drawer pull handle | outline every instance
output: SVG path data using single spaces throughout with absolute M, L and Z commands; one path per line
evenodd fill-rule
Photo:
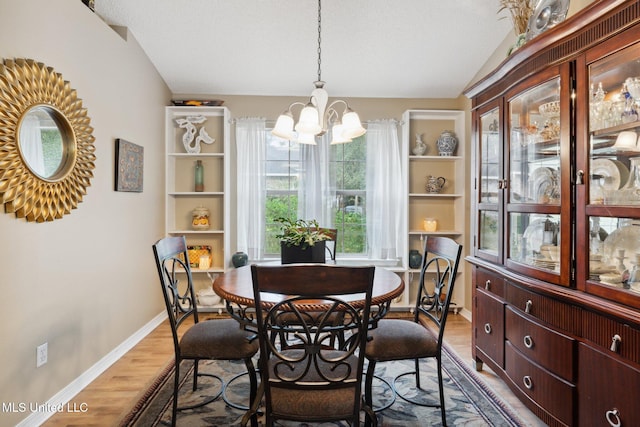
M 619 416 L 619 412 L 618 410 L 614 408 L 613 410 L 610 410 L 606 412 L 606 418 L 610 426 L 615 427 L 620 427 L 621 425 L 621 421 Z
M 485 285 L 485 290 L 489 290 L 490 288 L 491 280 L 486 280 Z
M 484 326 L 484 330 L 486 334 L 491 334 L 492 330 L 491 325 L 488 323 L 487 322 Z
M 530 313 L 533 303 L 531 300 L 527 300 L 525 306 L 525 313 Z
M 524 343 L 524 346 L 529 349 L 533 348 L 534 344 L 532 337 L 530 335 L 526 335 L 523 339 Z
M 612 337 L 612 341 L 611 345 L 610 350 L 614 352 L 618 352 L 619 345 L 622 339 L 618 334 L 616 334 Z
M 533 388 L 533 382 L 530 376 L 524 376 L 523 378 L 523 382 L 525 387 L 530 390 Z

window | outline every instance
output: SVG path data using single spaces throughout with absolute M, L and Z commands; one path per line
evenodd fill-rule
M 350 143 L 329 146 L 328 170 L 329 174 L 329 188 L 316 189 L 326 195 L 325 202 L 330 204 L 330 223 L 322 223 L 319 225 L 338 228 L 338 254 L 345 256 L 366 255 L 366 151 L 365 138 L 361 137 Z M 307 168 L 301 158 L 301 151 L 305 149 L 316 149 L 316 147 L 302 147 L 299 143 L 287 141 L 271 135 L 267 128 L 265 137 L 267 144 L 265 156 L 265 189 L 266 193 L 265 244 L 264 257 L 279 255 L 279 243 L 275 237 L 280 229 L 274 220 L 279 217 L 297 218 L 302 209 L 298 206 L 301 175 Z M 320 212 L 314 213 L 308 212 L 304 219 L 317 219 L 323 216 Z
M 296 219 L 317 220 L 320 226 L 338 229 L 338 257 L 366 258 L 374 263 L 383 262 L 387 265 L 396 265 L 406 251 L 406 191 L 404 187 L 397 122 L 392 119 L 369 122 L 367 134 L 347 144 L 330 145 L 328 134 L 318 139 L 318 145 L 302 145 L 272 136 L 264 118 L 245 118 L 236 120 L 237 170 L 237 250 L 247 252 L 251 260 L 279 257 L 279 243 L 275 237 L 281 228 L 273 221 L 281 216 Z

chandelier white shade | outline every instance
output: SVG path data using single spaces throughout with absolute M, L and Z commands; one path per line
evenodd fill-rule
M 350 108 L 346 101 L 337 100 L 328 105 L 329 96 L 324 87 L 324 83 L 321 79 L 321 0 L 318 0 L 318 79 L 314 83 L 315 87 L 307 103 L 297 102 L 292 103 L 278 118 L 272 134 L 281 138 L 289 140 L 294 140 L 302 144 L 316 144 L 315 137 L 323 135 L 331 128 L 331 144 L 347 143 L 366 133 L 357 113 Z M 293 108 L 298 106 L 302 106 L 298 118 L 298 122 L 294 124 Z M 340 111 L 335 107 L 340 104 L 344 104 L 344 109 Z

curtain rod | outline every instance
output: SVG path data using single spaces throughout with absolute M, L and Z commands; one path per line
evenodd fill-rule
M 378 122 L 382 120 L 395 120 L 399 125 L 403 125 L 404 123 L 403 121 L 391 118 L 392 119 L 380 119 L 374 120 L 362 121 L 363 124 L 369 124 Z M 265 123 L 268 124 L 275 124 L 277 120 L 269 119 L 265 119 Z M 229 122 L 231 124 L 235 124 L 237 123 L 237 119 L 230 119 Z M 260 119 L 262 118 L 257 118 Z

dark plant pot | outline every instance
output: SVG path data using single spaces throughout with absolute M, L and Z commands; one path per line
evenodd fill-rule
M 281 242 L 281 264 L 304 263 L 326 263 L 326 241 L 320 241 L 311 246 L 305 244 L 298 246 L 287 246 L 286 242 Z

